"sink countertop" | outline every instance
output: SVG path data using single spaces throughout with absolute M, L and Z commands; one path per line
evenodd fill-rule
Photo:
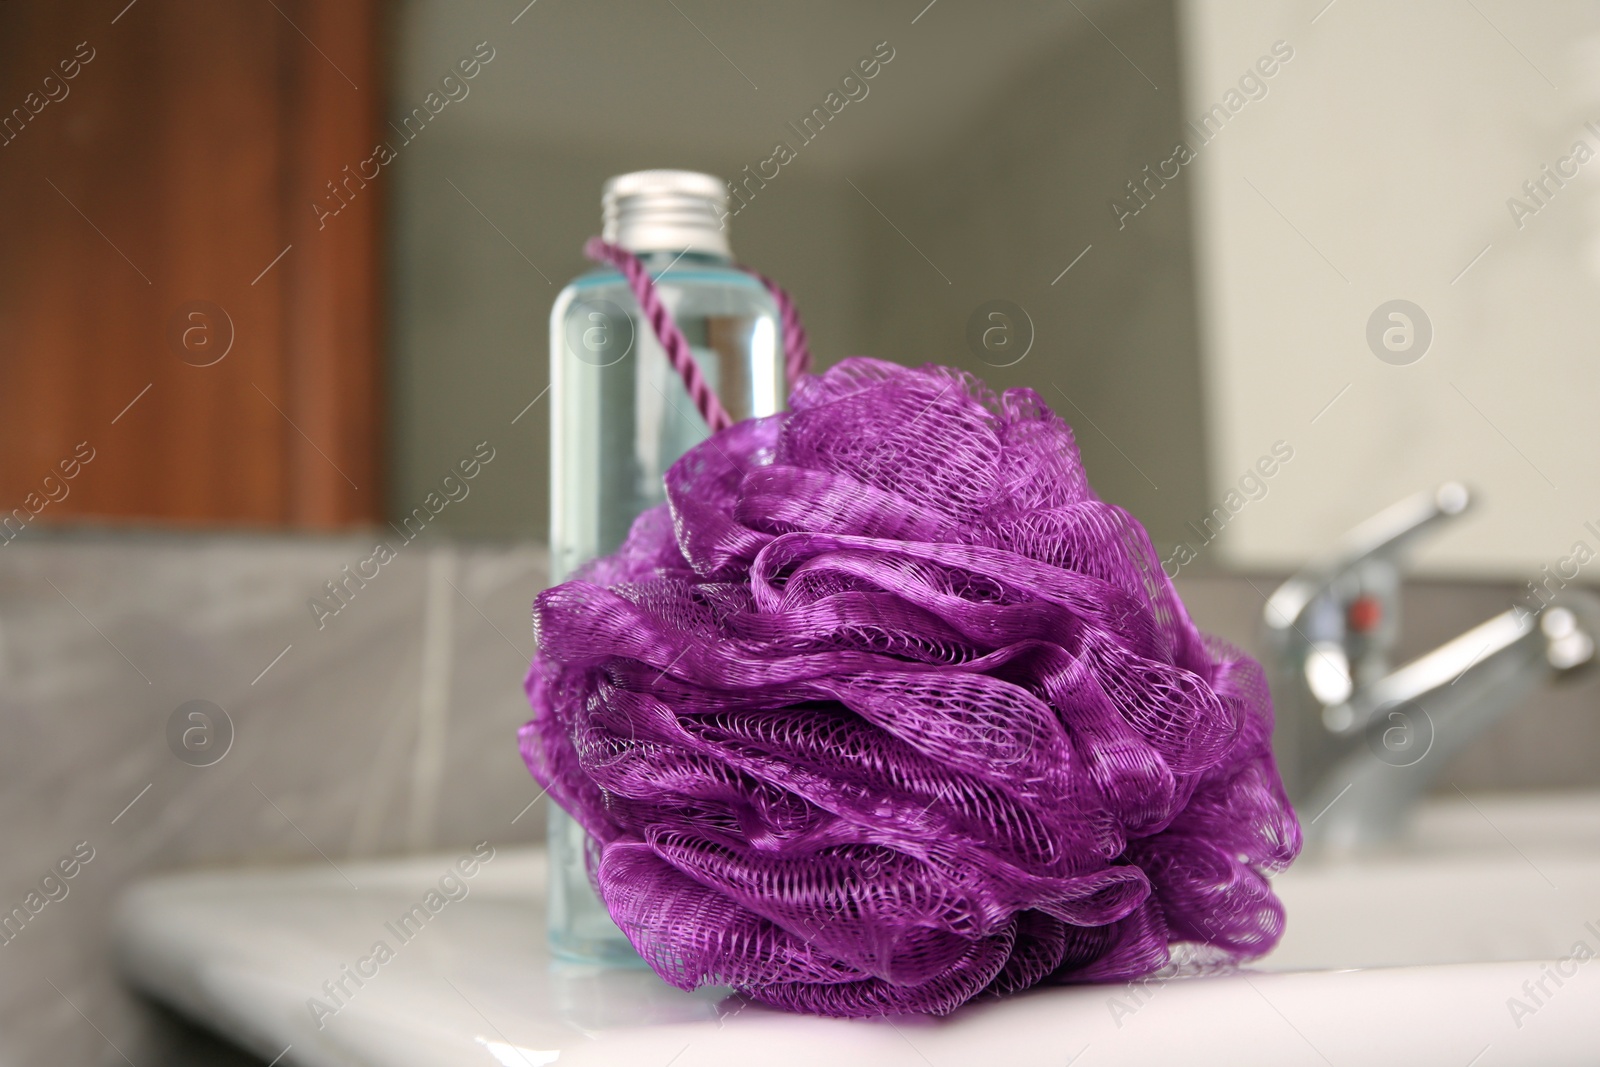
M 1456 827 L 1449 849 L 1290 872 L 1279 880 L 1292 924 L 1281 952 L 1238 974 L 1155 983 L 1042 988 L 1003 1000 L 974 1003 L 945 1019 L 830 1020 L 773 1012 L 722 990 L 678 991 L 646 971 L 553 963 L 544 942 L 543 850 L 502 848 L 469 878 L 460 878 L 454 855 L 271 871 L 199 873 L 152 880 L 129 892 L 118 911 L 118 945 L 123 971 L 135 985 L 278 1064 L 342 1067 L 638 1064 L 683 1067 L 749 1063 L 937 1066 L 992 1063 L 1057 1067 L 1102 1064 L 1418 1064 L 1465 1065 L 1593 1063 L 1600 1023 L 1600 969 L 1572 960 L 1536 1004 L 1524 990 L 1579 941 L 1600 950 L 1600 838 L 1574 848 L 1541 842 L 1520 850 L 1512 839 L 1471 829 L 1447 807 L 1424 815 L 1420 826 Z M 1482 802 L 1492 825 L 1538 825 L 1537 811 Z M 1594 802 L 1595 826 L 1571 815 L 1580 837 L 1600 825 L 1600 802 Z M 458 899 L 426 895 L 442 886 Z

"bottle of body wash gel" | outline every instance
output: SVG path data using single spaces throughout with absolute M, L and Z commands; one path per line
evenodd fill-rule
M 550 372 L 552 402 L 551 473 L 551 583 L 558 584 L 589 559 L 618 549 L 636 515 L 664 500 L 663 475 L 686 450 L 709 437 L 709 429 L 652 331 L 624 277 L 608 265 L 575 279 L 558 296 L 551 315 Z M 778 308 L 761 281 L 734 266 L 727 239 L 725 185 L 716 177 L 687 171 L 651 170 L 612 177 L 603 189 L 603 237 L 640 257 L 707 380 L 734 421 L 776 413 L 784 403 L 784 358 Z M 559 806 L 551 804 L 549 828 L 549 925 L 552 950 L 560 957 L 588 962 L 638 962 L 594 892 L 586 868 L 587 835 Z

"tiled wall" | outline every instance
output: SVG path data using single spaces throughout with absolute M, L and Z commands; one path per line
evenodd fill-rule
M 63 900 L 49 903 L 0 949 L 0 1064 L 77 1065 L 124 1062 L 111 1041 L 137 1065 L 223 1062 L 204 1040 L 130 1000 L 119 988 L 107 957 L 109 910 L 118 889 L 147 872 L 217 865 L 307 863 L 454 845 L 483 838 L 515 844 L 542 835 L 544 803 L 511 822 L 538 793 L 515 751 L 514 730 L 526 718 L 520 682 L 533 648 L 528 605 L 545 580 L 545 553 L 535 547 L 406 546 L 320 628 L 307 602 L 321 586 L 371 554 L 368 540 L 121 536 L 19 541 L 0 551 L 0 897 L 8 911 L 79 841 L 95 849 Z M 168 719 L 181 704 L 198 698 L 222 706 L 234 726 L 232 747 L 212 766 L 190 766 L 169 748 Z
M 1571 789 L 1600 787 L 1600 677 L 1588 671 L 1537 690 L 1522 706 L 1510 712 L 1440 773 L 1436 789 L 1453 794 L 1452 784 L 1465 791 L 1517 789 Z M 1393 661 L 1399 665 L 1432 649 L 1511 606 L 1523 590 L 1509 582 L 1407 580 L 1401 598 L 1401 638 Z M 1195 577 L 1182 574 L 1176 584 L 1196 624 L 1241 646 L 1259 658 L 1266 654 L 1259 635 L 1265 594 L 1271 594 L 1282 576 L 1219 574 Z

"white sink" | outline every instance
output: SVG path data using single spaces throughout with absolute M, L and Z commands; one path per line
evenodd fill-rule
M 1573 952 L 1600 951 L 1600 797 L 1436 803 L 1423 812 L 1416 838 L 1390 857 L 1328 867 L 1297 867 L 1277 881 L 1289 913 L 1289 931 L 1278 951 L 1246 973 L 1154 984 L 1040 989 L 1018 997 L 968 1006 L 949 1019 L 825 1020 L 769 1011 L 713 991 L 680 993 L 645 971 L 552 965 L 543 943 L 543 852 L 503 849 L 464 883 L 469 895 L 447 904 L 402 943 L 393 924 L 451 869 L 452 856 L 272 872 L 194 874 L 147 882 L 127 894 L 118 917 L 122 969 L 136 985 L 280 1065 L 391 1067 L 438 1065 L 636 1064 L 647 1067 L 745 1064 L 940 1067 L 968 1065 L 1438 1064 L 1456 1066 L 1591 1064 L 1600 1059 L 1600 963 L 1570 961 Z M 362 962 L 371 975 L 358 987 L 345 970 Z M 392 946 L 393 958 L 381 963 L 372 954 L 379 939 Z M 322 986 L 342 979 L 347 993 L 334 1000 Z
M 1590 951 L 1600 952 L 1600 858 L 1580 858 L 1548 850 L 1527 850 L 1526 859 L 1434 856 L 1294 870 L 1276 882 L 1290 917 L 1289 929 L 1277 950 L 1256 966 L 1276 970 L 1445 964 L 1559 958 L 1573 953 L 1576 943 L 1585 942 Z

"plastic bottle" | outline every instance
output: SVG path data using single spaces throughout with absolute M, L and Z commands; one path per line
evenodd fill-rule
M 710 433 L 652 332 L 623 276 L 607 265 L 574 279 L 559 295 L 551 314 L 551 581 L 558 584 L 589 559 L 615 551 L 638 513 L 664 500 L 663 475 L 675 460 Z M 784 402 L 784 357 L 778 307 L 761 282 L 733 265 L 725 224 L 727 195 L 723 183 L 712 175 L 652 169 L 609 179 L 603 190 L 603 237 L 641 257 L 705 376 L 734 420 L 776 413 Z M 549 929 L 552 948 L 558 957 L 587 962 L 637 962 L 637 957 L 595 895 L 587 871 L 588 836 L 559 806 L 550 805 Z

